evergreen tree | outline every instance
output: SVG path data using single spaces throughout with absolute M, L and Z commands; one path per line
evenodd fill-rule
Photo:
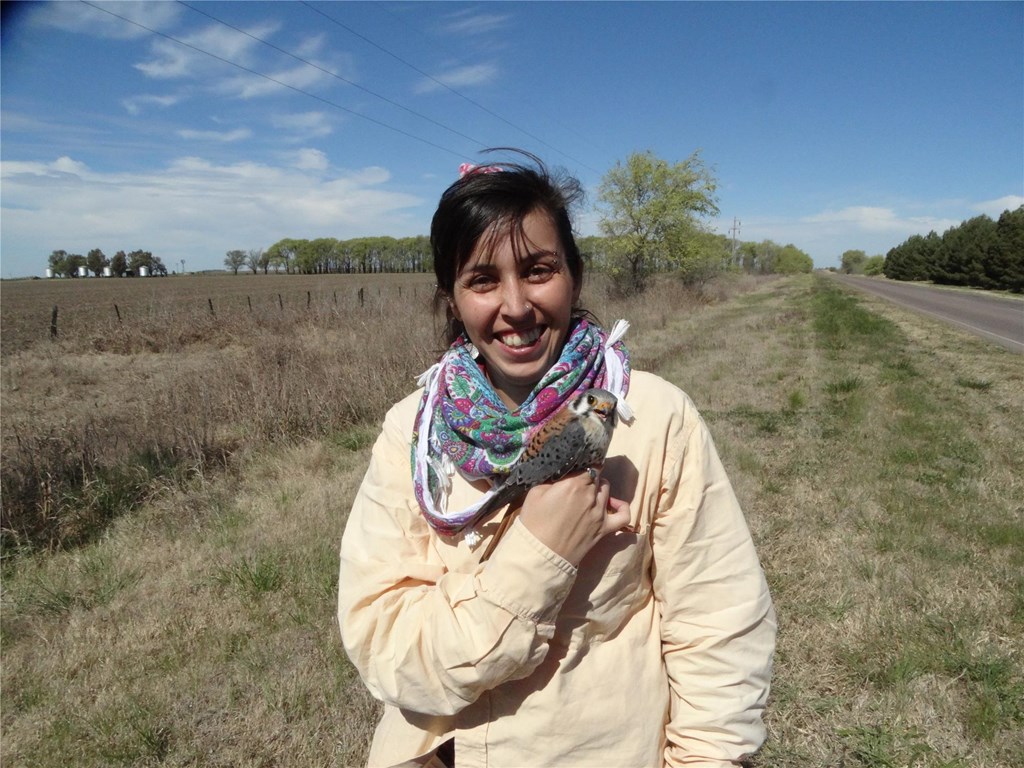
M 1024 293 L 1024 205 L 1013 211 L 1005 210 L 996 224 L 994 242 L 989 246 L 985 267 L 987 275 L 995 287 L 1017 293 Z
M 956 227 L 951 228 L 944 233 L 938 254 L 933 280 L 938 283 L 989 288 L 995 287 L 990 281 L 985 271 L 985 264 L 989 245 L 995 242 L 995 223 L 988 216 L 982 215 L 966 221 Z

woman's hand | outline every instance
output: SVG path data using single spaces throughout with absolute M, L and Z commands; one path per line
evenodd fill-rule
M 629 503 L 610 496 L 610 483 L 598 474 L 592 479 L 589 470 L 569 475 L 557 481 L 536 486 L 529 491 L 524 500 L 520 516 L 523 523 L 535 537 L 553 551 L 575 566 L 579 564 L 590 549 L 605 536 L 626 527 L 630 520 Z

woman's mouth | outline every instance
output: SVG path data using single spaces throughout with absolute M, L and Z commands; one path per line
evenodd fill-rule
M 543 332 L 544 328 L 539 325 L 527 330 L 509 332 L 497 335 L 498 340 L 507 347 L 514 349 L 524 348 L 532 345 L 539 339 Z

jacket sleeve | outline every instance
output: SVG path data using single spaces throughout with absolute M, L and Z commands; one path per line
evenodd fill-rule
M 434 549 L 433 535 L 418 510 L 409 474 L 410 429 L 392 408 L 372 452 L 369 468 L 357 493 L 342 540 L 338 613 L 344 647 L 372 695 L 389 704 L 426 715 L 453 715 L 474 701 L 484 692 L 506 681 L 528 676 L 545 658 L 556 616 L 575 579 L 576 569 L 544 546 L 517 520 L 490 559 L 470 572 L 448 571 Z
M 758 749 L 766 736 L 762 718 L 769 687 L 776 629 L 775 616 L 767 585 L 741 510 L 708 431 L 692 404 L 687 401 L 685 417 L 669 443 L 683 450 L 675 459 L 669 458 L 653 527 L 654 587 L 661 614 L 662 649 L 670 685 L 670 714 L 666 729 L 665 766 L 722 766 L 735 764 Z

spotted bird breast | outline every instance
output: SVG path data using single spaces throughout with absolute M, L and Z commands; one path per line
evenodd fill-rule
M 561 425 L 545 425 L 530 442 L 521 460 L 509 478 L 513 484 L 526 488 L 558 478 L 568 473 L 602 462 L 608 447 L 610 437 L 597 419 L 595 424 L 588 424 L 589 420 L 573 419 Z

